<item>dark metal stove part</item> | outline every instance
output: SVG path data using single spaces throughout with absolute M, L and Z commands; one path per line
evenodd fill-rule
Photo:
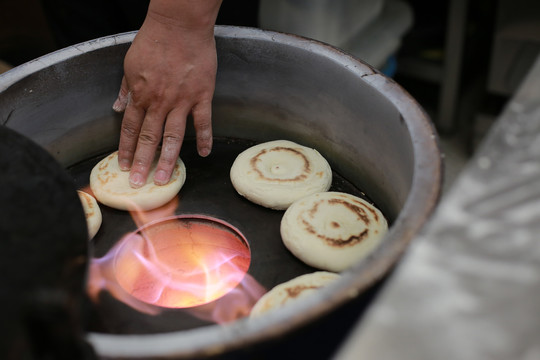
M 88 258 L 88 244 L 85 218 L 73 182 L 64 169 L 44 150 L 32 141 L 4 126 L 0 126 L 0 271 L 0 307 L 2 314 L 0 329 L 1 342 L 0 353 L 2 358 L 13 359 L 90 359 L 94 357 L 92 348 L 83 340 L 83 306 L 85 277 Z

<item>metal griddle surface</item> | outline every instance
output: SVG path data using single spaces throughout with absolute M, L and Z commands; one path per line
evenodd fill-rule
M 249 272 L 260 284 L 269 289 L 294 277 L 318 270 L 305 264 L 292 255 L 282 244 L 279 227 L 284 211 L 271 210 L 250 202 L 238 194 L 232 186 L 229 175 L 230 169 L 237 155 L 256 143 L 246 140 L 215 138 L 213 150 L 210 156 L 202 158 L 197 154 L 194 140 L 186 138 L 180 155 L 186 166 L 187 177 L 184 185 L 179 193 L 179 205 L 175 214 L 204 214 L 224 220 L 236 227 L 244 234 L 251 248 L 251 263 Z M 127 334 L 140 333 L 154 333 L 183 330 L 210 324 L 192 316 L 184 310 L 166 309 L 159 315 L 146 315 L 125 305 L 103 291 L 98 304 L 91 304 L 89 331 Z M 100 205 L 103 217 L 102 226 L 92 242 L 94 257 L 103 257 L 126 233 L 134 231 L 137 227 L 129 213 Z M 84 160 L 68 169 L 78 188 L 88 186 L 90 171 L 108 153 L 98 157 Z M 334 171 L 331 191 L 347 192 L 366 199 L 365 194 Z

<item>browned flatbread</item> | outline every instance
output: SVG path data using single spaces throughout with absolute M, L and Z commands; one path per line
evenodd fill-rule
M 282 284 L 277 285 L 259 299 L 253 308 L 250 314 L 252 318 L 260 316 L 270 310 L 282 307 L 291 302 L 308 296 L 322 287 L 338 279 L 340 275 L 334 273 L 322 271 L 312 273 L 299 276 Z
M 324 157 L 314 149 L 309 148 L 287 140 L 277 140 L 256 145 L 239 154 L 231 167 L 230 176 L 233 185 L 238 193 L 254 203 L 273 209 L 284 210 L 296 200 L 310 194 L 328 190 L 332 181 L 332 172 L 330 166 Z
M 77 192 L 80 200 L 82 204 L 86 219 L 87 226 L 89 238 L 90 240 L 94 238 L 101 226 L 102 220 L 102 216 L 101 211 L 97 202 L 95 198 L 91 195 L 83 191 L 78 190 Z
M 316 268 L 330 271 L 339 272 L 362 260 L 378 246 L 388 229 L 387 221 L 383 215 L 375 206 L 360 198 L 349 194 L 338 192 L 325 192 L 311 195 L 297 201 L 289 207 L 282 218 L 280 230 L 283 242 L 288 249 L 299 259 Z

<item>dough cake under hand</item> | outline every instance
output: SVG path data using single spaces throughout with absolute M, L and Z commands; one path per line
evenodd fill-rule
M 280 230 L 283 243 L 296 257 L 315 268 L 338 272 L 342 271 L 366 257 L 371 251 L 377 247 L 389 228 L 386 219 L 378 209 L 366 201 L 350 194 L 338 192 L 325 192 L 311 195 L 297 201 L 289 207 L 282 218 Z
M 310 194 L 329 190 L 332 180 L 332 172 L 330 166 L 324 157 L 314 149 L 309 148 L 287 140 L 277 140 L 256 145 L 239 154 L 231 167 L 230 176 L 233 185 L 237 192 L 252 202 L 271 209 L 284 210 L 296 200 Z
M 159 152 L 157 153 L 146 182 L 142 187 L 135 189 L 130 186 L 129 181 L 129 171 L 122 171 L 118 164 L 118 152 L 114 152 L 99 162 L 93 169 L 90 175 L 90 186 L 97 200 L 103 204 L 121 210 L 148 211 L 159 207 L 167 203 L 177 195 L 184 183 L 186 178 L 186 169 L 182 160 L 178 158 L 169 182 L 165 185 L 158 185 L 154 184 L 153 179 L 159 157 Z

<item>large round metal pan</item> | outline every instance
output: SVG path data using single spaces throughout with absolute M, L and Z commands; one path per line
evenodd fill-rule
M 440 194 L 442 169 L 436 134 L 430 121 L 418 103 L 397 84 L 366 64 L 330 46 L 300 37 L 248 28 L 215 27 L 219 65 L 213 108 L 213 127 L 216 138 L 225 139 L 214 151 L 226 153 L 228 139 L 256 142 L 284 138 L 315 148 L 325 156 L 344 184 L 365 192 L 381 209 L 392 225 L 383 243 L 372 255 L 343 273 L 341 279 L 305 301 L 252 321 L 243 319 L 224 326 L 214 325 L 150 334 L 121 334 L 90 332 L 88 339 L 102 358 L 193 358 L 199 356 L 226 356 L 235 352 L 238 358 L 243 349 L 280 341 L 306 329 L 315 328 L 321 319 L 333 316 L 362 297 L 363 293 L 388 274 L 432 213 Z M 127 33 L 95 40 L 61 50 L 16 68 L 0 77 L 0 122 L 32 139 L 49 151 L 67 169 L 84 177 L 84 165 L 117 148 L 121 116 L 110 110 L 121 81 L 123 58 L 135 33 Z M 243 221 L 229 214 L 228 220 L 240 228 Z M 199 167 L 200 179 L 209 179 L 204 167 Z M 186 157 L 192 144 L 187 142 L 182 150 Z M 214 202 L 212 212 L 219 212 L 220 205 Z M 275 283 L 284 279 L 274 275 Z M 275 274 L 280 270 L 268 268 Z

